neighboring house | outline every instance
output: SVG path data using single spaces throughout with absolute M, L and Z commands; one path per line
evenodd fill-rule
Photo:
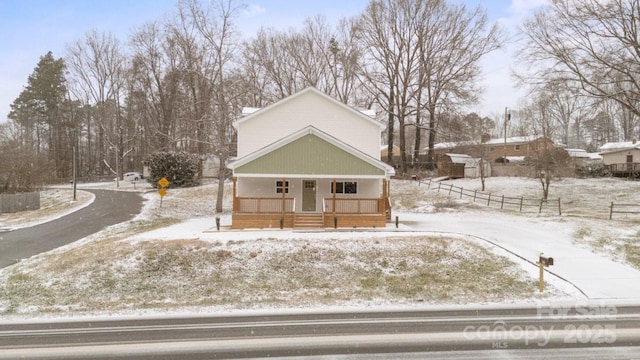
M 506 139 L 502 138 L 491 139 L 484 143 L 488 148 L 488 158 L 495 162 L 497 159 L 506 157 L 508 159 L 512 157 L 515 158 L 529 158 L 536 159 L 538 155 L 544 148 L 546 142 L 547 142 L 546 146 L 555 147 L 552 141 L 543 137 L 523 136 L 525 137 L 509 137 Z
M 596 153 L 589 153 L 583 149 L 566 149 L 575 166 L 588 166 L 593 164 L 602 163 L 603 158 L 600 154 Z
M 607 167 L 611 174 L 617 176 L 637 176 L 640 172 L 640 144 L 636 141 L 629 142 L 615 142 L 607 143 L 600 147 L 600 151 L 599 153 L 602 157 L 602 162 L 605 167 Z
M 456 152 L 461 153 L 465 153 L 470 151 L 480 146 L 480 143 L 473 142 L 469 141 L 462 141 L 458 142 L 442 142 L 434 144 L 434 153 L 437 157 L 445 155 L 447 153 L 452 153 Z M 428 148 L 423 148 L 420 154 L 428 154 Z M 464 150 L 462 151 L 457 151 L 459 150 Z
M 557 147 L 553 142 L 542 137 L 524 136 L 526 137 L 514 137 L 489 139 L 482 143 L 470 141 L 438 143 L 434 145 L 434 150 L 438 158 L 447 153 L 468 154 L 466 155 L 476 156 L 481 152 L 485 154 L 484 157 L 491 162 L 504 162 L 504 157 L 508 160 L 512 159 L 537 158 L 539 152 L 543 149 L 545 140 L 548 146 Z
M 244 116 L 234 123 L 237 133 L 237 158 L 227 166 L 233 171 L 233 199 L 232 228 L 325 227 L 384 227 L 391 214 L 389 195 L 389 178 L 394 175 L 394 169 L 380 160 L 381 134 L 385 127 L 381 122 L 330 97 L 314 88 L 310 87 L 262 109 L 253 108 L 243 111 Z
M 450 178 L 476 178 L 481 177 L 483 171 L 485 177 L 491 177 L 491 167 L 489 161 L 483 161 L 479 158 L 474 158 L 465 154 L 455 154 L 447 153 L 440 157 L 438 163 L 438 169 L 437 176 L 446 176 Z M 480 168 L 483 163 L 484 169 Z
M 201 170 L 203 178 L 217 178 L 220 171 L 220 160 L 218 156 L 214 155 L 209 155 L 201 158 Z
M 387 161 L 388 157 L 388 150 L 389 146 L 387 145 L 381 145 L 380 154 L 381 160 L 383 161 Z M 395 160 L 399 160 L 401 158 L 401 154 L 399 146 L 395 145 L 393 145 L 392 150 L 392 156 Z

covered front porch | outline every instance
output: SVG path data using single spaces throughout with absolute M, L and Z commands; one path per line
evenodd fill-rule
M 233 177 L 233 200 L 232 229 L 256 228 L 341 228 L 384 227 L 391 216 L 391 207 L 389 197 L 390 182 L 386 179 L 372 178 L 282 178 L 243 178 Z

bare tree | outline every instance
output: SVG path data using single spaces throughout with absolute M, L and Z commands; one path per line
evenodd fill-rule
M 365 75 L 365 85 L 387 115 L 387 130 L 388 162 L 393 165 L 393 151 L 395 128 L 396 121 L 398 124 L 399 145 L 401 156 L 401 170 L 404 174 L 407 169 L 407 153 L 405 137 L 405 127 L 408 117 L 416 114 L 415 93 L 416 75 L 420 57 L 417 37 L 425 12 L 425 1 L 391 0 L 371 1 L 359 20 L 359 35 L 364 47 L 369 50 L 366 54 Z
M 480 6 L 473 9 L 468 9 L 463 5 L 450 5 L 435 0 L 433 5 L 428 12 L 427 22 L 423 22 L 423 30 L 421 44 L 421 68 L 425 69 L 420 80 L 420 85 L 425 88 L 421 93 L 429 117 L 428 122 L 429 133 L 427 162 L 434 162 L 433 147 L 436 139 L 437 115 L 440 109 L 452 108 L 456 105 L 467 104 L 476 102 L 478 90 L 476 85 L 480 72 L 479 62 L 483 56 L 501 47 L 502 34 L 497 24 L 489 27 L 486 13 Z
M 125 88 L 127 60 L 124 56 L 119 40 L 109 33 L 99 33 L 95 30 L 85 34 L 84 38 L 67 47 L 67 61 L 75 86 L 74 90 L 76 98 L 85 104 L 97 108 L 96 124 L 98 129 L 98 164 L 91 164 L 99 166 L 99 172 L 102 176 L 104 168 L 100 163 L 104 164 L 118 179 L 123 172 L 122 165 L 122 159 L 133 149 L 127 144 L 132 142 L 136 133 L 127 131 L 131 128 L 126 126 L 122 108 L 125 95 Z M 91 118 L 87 118 L 87 135 L 90 139 L 92 135 Z M 112 167 L 110 163 L 112 158 L 115 163 Z M 109 151 L 113 151 L 113 157 L 109 156 Z
M 211 86 L 214 90 L 214 97 L 211 103 L 213 120 L 213 146 L 219 158 L 220 167 L 218 173 L 218 191 L 216 205 L 216 212 L 222 212 L 224 189 L 224 181 L 226 177 L 226 162 L 231 151 L 233 131 L 232 124 L 239 109 L 235 105 L 234 99 L 239 96 L 231 85 L 235 62 L 239 49 L 239 36 L 233 21 L 240 9 L 240 5 L 236 1 L 230 0 L 219 0 L 215 2 L 209 2 L 206 6 L 196 0 L 185 0 L 179 4 L 187 10 L 190 18 L 207 48 L 211 52 L 210 73 Z
M 601 99 L 611 99 L 636 115 L 640 115 L 640 83 L 637 75 L 640 71 L 640 51 L 638 19 L 640 15 L 640 0 L 556 0 L 538 12 L 524 23 L 522 32 L 526 40 L 520 53 L 527 69 L 520 74 L 522 79 L 528 83 L 541 84 L 554 80 L 567 83 L 571 86 L 576 83 L 580 91 L 586 95 Z
M 537 139 L 534 151 L 536 155 L 535 161 L 536 175 L 540 181 L 542 188 L 542 199 L 546 201 L 548 198 L 551 181 L 560 174 L 562 170 L 566 168 L 568 160 L 568 154 L 565 150 L 554 145 L 553 140 L 557 133 L 560 126 L 557 120 L 549 110 L 551 100 L 555 94 L 548 92 L 543 88 L 532 94 L 531 99 L 528 104 L 521 109 L 520 114 L 524 123 L 528 128 L 528 134 Z
M 5 193 L 27 192 L 37 190 L 45 183 L 50 180 L 51 174 L 47 165 L 47 156 L 43 153 L 36 152 L 29 138 L 25 133 L 26 128 L 17 122 L 13 121 L 0 123 L 0 194 Z
M 357 23 L 352 19 L 343 19 L 333 28 L 323 15 L 305 19 L 302 29 L 279 31 L 272 28 L 261 29 L 255 38 L 245 44 L 243 50 L 243 70 L 247 76 L 248 83 L 253 84 L 253 106 L 260 107 L 290 95 L 308 86 L 313 86 L 342 102 L 361 107 L 371 103 L 360 89 L 361 51 L 361 45 L 355 38 L 355 27 Z
M 370 2 L 361 19 L 362 37 L 369 51 L 368 56 L 372 62 L 367 73 L 372 92 L 380 95 L 378 99 L 388 115 L 389 143 L 390 154 L 393 143 L 392 137 L 395 121 L 399 126 L 399 139 L 404 172 L 406 169 L 405 127 L 409 118 L 413 118 L 415 135 L 414 156 L 420 149 L 423 111 L 427 116 L 428 146 L 427 162 L 433 166 L 434 162 L 433 148 L 436 137 L 438 114 L 452 109 L 459 105 L 477 101 L 475 85 L 480 73 L 479 62 L 482 57 L 500 46 L 501 34 L 496 24 L 489 28 L 486 14 L 480 7 L 470 10 L 466 6 L 451 4 L 442 0 L 398 0 L 379 0 Z
M 590 99 L 576 91 L 576 87 L 572 87 L 566 82 L 561 82 L 553 81 L 545 86 L 545 91 L 548 95 L 548 110 L 551 117 L 555 119 L 559 126 L 558 136 L 562 143 L 570 147 L 577 146 L 582 143 L 580 133 L 581 123 L 584 118 L 593 111 L 594 105 Z M 574 131 L 573 138 L 571 135 L 572 128 Z
M 177 136 L 176 129 L 179 122 L 176 109 L 179 95 L 180 87 L 181 72 L 178 67 L 178 49 L 169 38 L 166 27 L 158 21 L 144 25 L 135 31 L 131 39 L 131 45 L 133 53 L 131 68 L 131 76 L 132 86 L 130 96 L 130 101 L 134 102 L 142 123 L 148 141 L 152 151 L 168 151 L 175 150 Z

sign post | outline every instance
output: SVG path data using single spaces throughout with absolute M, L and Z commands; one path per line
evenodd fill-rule
M 158 194 L 160 195 L 161 199 L 160 203 L 160 207 L 162 207 L 162 202 L 163 198 L 166 194 L 166 187 L 171 183 L 165 178 L 167 177 L 162 177 L 157 183 L 160 187 L 159 191 L 158 189 Z

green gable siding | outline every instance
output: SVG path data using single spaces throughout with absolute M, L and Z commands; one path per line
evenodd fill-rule
M 327 174 L 336 175 L 366 175 L 381 176 L 385 175 L 385 171 L 337 147 L 314 135 L 310 134 L 302 137 L 235 169 L 233 173 L 240 174 L 294 174 L 323 175 Z

